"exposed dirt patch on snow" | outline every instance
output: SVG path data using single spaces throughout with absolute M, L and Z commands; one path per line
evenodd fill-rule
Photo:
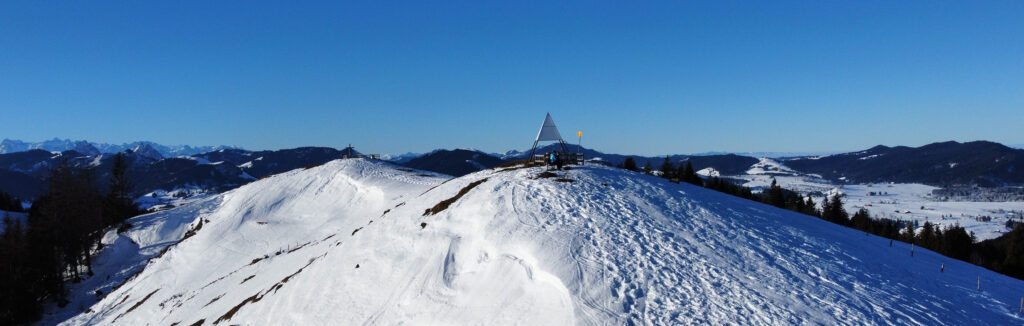
M 114 319 L 115 323 L 117 319 L 134 310 L 143 304 L 154 294 L 160 290 L 158 289 L 150 293 L 127 310 L 116 318 Z
M 479 185 L 488 180 L 488 177 L 480 180 L 475 181 L 462 188 L 456 195 L 452 197 L 442 201 L 432 207 L 428 209 L 424 212 L 423 216 L 427 216 L 436 214 L 446 209 L 452 204 L 458 200 L 467 193 L 475 187 Z

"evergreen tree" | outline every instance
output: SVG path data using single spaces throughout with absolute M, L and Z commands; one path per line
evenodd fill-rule
M 648 161 L 647 161 L 644 166 L 642 170 L 643 173 L 649 175 L 653 174 L 653 170 L 650 162 Z
M 923 226 L 921 231 L 918 234 L 916 238 L 917 242 L 916 243 L 923 247 L 931 249 L 935 249 L 936 236 L 935 231 L 934 225 L 927 221 L 926 221 Z
M 686 173 L 685 168 L 687 162 L 680 162 L 680 164 L 676 166 L 676 170 L 674 172 L 675 178 L 680 182 L 688 182 Z
M 804 209 L 803 213 L 808 215 L 820 217 L 820 212 L 817 208 L 817 204 L 813 201 L 813 199 L 814 198 L 808 197 L 807 198 L 804 205 Z
M 958 225 L 954 225 L 950 226 L 947 226 L 942 234 L 942 243 L 943 247 L 941 251 L 944 254 L 950 257 L 966 261 L 970 259 L 970 255 L 974 244 L 974 239 L 966 230 L 966 229 Z
M 703 181 L 696 173 L 690 161 L 687 161 L 685 166 L 684 177 L 683 177 L 685 182 L 700 186 L 703 185 Z
M 776 180 L 773 178 L 770 186 L 767 190 L 763 201 L 768 204 L 777 207 L 781 208 L 785 208 L 786 205 L 782 190 L 780 186 L 778 186 Z
M 1024 278 L 1024 225 L 1019 224 L 1011 231 L 1007 240 L 1006 241 L 1005 258 L 1003 261 L 1003 271 L 1009 275 L 1018 278 Z
M 39 283 L 44 289 L 44 294 L 57 296 L 58 300 L 63 300 L 63 287 L 64 275 L 70 276 L 72 280 L 80 279 L 84 268 L 86 274 L 91 274 L 91 251 L 99 242 L 100 231 L 104 227 L 102 211 L 103 196 L 95 187 L 95 179 L 91 170 L 71 168 L 66 162 L 52 170 L 48 180 L 48 192 L 35 201 L 29 214 L 28 242 L 37 252 L 32 254 L 40 259 L 35 267 L 40 273 Z
M 6 211 L 19 212 L 23 212 L 24 210 L 21 205 L 21 201 L 15 197 L 7 193 L 0 191 L 0 210 Z
M 737 196 L 749 200 L 753 200 L 753 195 L 751 189 L 747 187 L 740 187 Z
M 675 173 L 676 168 L 671 162 L 669 157 L 667 155 L 663 161 L 659 169 L 662 177 L 671 180 L 676 178 Z
M 104 201 L 104 214 L 106 218 L 106 225 L 115 225 L 124 223 L 126 219 L 139 214 L 140 210 L 131 198 L 131 191 L 133 186 L 127 176 L 127 165 L 122 154 L 118 152 L 113 159 L 113 163 L 108 193 Z
M 633 158 L 631 157 L 627 157 L 623 163 L 622 168 L 632 171 L 638 171 L 638 168 Z
M 852 227 L 856 229 L 865 231 L 870 233 L 874 233 L 873 225 L 873 221 L 871 219 L 867 210 L 863 208 L 861 208 L 854 214 L 851 220 Z
M 913 244 L 916 237 L 915 236 L 915 231 L 913 223 L 908 222 L 901 235 L 901 240 L 905 242 Z
M 25 269 L 27 256 L 24 229 L 20 220 L 12 219 L 8 214 L 4 214 L 4 231 L 0 237 L 0 324 L 10 325 L 15 324 L 25 324 L 36 319 L 41 311 L 41 306 L 37 300 L 37 295 L 33 291 L 32 273 Z
M 799 193 L 791 192 L 785 197 L 785 208 L 792 211 L 797 212 L 801 212 L 805 211 L 805 203 L 803 197 L 798 194 Z
M 718 177 L 710 176 L 704 183 L 704 187 L 714 190 L 719 191 L 721 191 L 720 183 Z
M 35 200 L 28 213 L 27 226 L 8 217 L 4 219 L 4 231 L 0 237 L 0 324 L 26 324 L 38 319 L 41 314 L 43 301 L 53 300 L 60 306 L 66 305 L 65 282 L 79 280 L 84 274 L 92 275 L 91 255 L 98 246 L 102 231 L 107 227 L 137 213 L 137 208 L 132 202 L 130 196 L 131 186 L 126 176 L 127 167 L 122 157 L 116 157 L 110 184 L 110 191 L 105 195 L 97 189 L 94 170 L 74 168 L 64 162 L 49 171 L 46 192 Z
M 834 195 L 830 201 L 827 196 L 823 203 L 822 218 L 837 224 L 844 225 L 849 225 L 849 216 L 843 207 L 842 199 L 840 195 Z

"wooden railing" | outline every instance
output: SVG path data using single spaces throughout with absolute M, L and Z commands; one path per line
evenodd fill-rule
M 343 154 L 341 156 L 342 159 L 355 158 L 364 158 L 376 160 L 380 160 L 380 155 L 378 154 L 357 154 L 353 155 Z
M 585 165 L 585 159 L 583 153 L 564 152 L 559 154 L 562 159 L 564 164 L 575 165 Z M 542 164 L 549 164 L 548 159 L 549 153 L 542 154 L 535 154 L 533 158 L 534 162 Z

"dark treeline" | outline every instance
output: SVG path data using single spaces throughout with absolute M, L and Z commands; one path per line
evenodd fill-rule
M 108 189 L 97 188 L 96 171 L 89 169 L 74 168 L 65 163 L 51 170 L 47 183 L 47 192 L 33 202 L 28 212 L 27 223 L 8 218 L 4 219 L 4 231 L 0 238 L 0 325 L 26 324 L 38 319 L 46 302 L 54 302 L 62 306 L 67 304 L 65 282 L 75 282 L 92 275 L 92 255 L 102 247 L 100 240 L 105 229 L 116 226 L 121 231 L 127 227 L 126 219 L 141 213 L 130 197 L 131 184 L 126 177 L 127 165 L 120 154 L 115 158 Z
M 4 211 L 19 212 L 23 212 L 24 210 L 22 206 L 21 201 L 17 198 L 11 195 L 4 192 L 0 192 L 0 210 Z
M 716 177 L 701 178 L 695 172 L 689 161 L 674 165 L 667 156 L 658 170 L 660 176 L 674 182 L 684 182 L 796 212 L 817 217 L 830 222 L 863 231 L 872 234 L 926 248 L 951 258 L 962 260 L 1019 279 L 1024 279 L 1024 225 L 1016 225 L 1011 232 L 997 238 L 976 243 L 974 235 L 959 225 L 940 227 L 926 221 L 922 226 L 915 222 L 882 218 L 872 218 L 867 210 L 862 208 L 851 216 L 843 207 L 842 196 L 826 196 L 820 206 L 809 197 L 805 197 L 794 191 L 785 189 L 777 185 L 774 179 L 768 188 L 757 194 L 753 193 L 750 189 Z M 650 174 L 649 169 L 639 170 L 632 158 L 628 158 L 617 167 Z

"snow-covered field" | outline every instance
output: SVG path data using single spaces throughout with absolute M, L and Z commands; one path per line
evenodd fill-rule
M 813 218 L 688 185 L 610 168 L 590 166 L 559 172 L 558 178 L 536 178 L 544 169 L 487 170 L 451 180 L 393 169 L 389 164 L 357 159 L 341 160 L 260 180 L 226 193 L 174 209 L 132 219 L 136 227 L 121 235 L 109 234 L 103 239 L 108 245 L 97 261 L 98 275 L 72 287 L 73 304 L 43 321 L 70 324 L 176 325 L 245 324 L 278 325 L 429 324 L 550 325 L 801 324 L 986 325 L 1024 323 L 1017 312 L 1024 283 L 920 248 L 910 258 L 909 247 Z M 84 313 L 97 285 L 107 294 Z M 112 292 L 110 287 L 139 269 L 140 273 Z
M 747 181 L 742 185 L 750 188 L 756 192 L 769 187 L 773 179 L 784 188 L 802 193 L 826 192 L 835 187 L 826 180 L 817 175 L 811 174 L 803 174 L 791 169 L 775 159 L 765 158 L 761 158 L 759 162 L 753 165 L 743 175 L 727 176 L 726 177 L 743 180 Z
M 845 209 L 851 214 L 864 207 L 876 218 L 887 218 L 911 221 L 918 221 L 921 226 L 927 221 L 942 226 L 957 224 L 974 233 L 979 241 L 998 237 L 1010 231 L 1005 224 L 1008 218 L 1024 214 L 1024 202 L 999 202 L 939 201 L 932 197 L 932 192 L 936 187 L 918 184 L 833 184 L 815 175 L 801 174 L 772 159 L 763 158 L 743 175 L 727 177 L 745 180 L 744 186 L 749 187 L 757 191 L 768 187 L 774 178 L 781 187 L 805 194 L 817 194 L 811 197 L 820 205 L 826 193 L 842 192 Z M 1015 217 L 1014 221 L 1019 221 L 1021 217 Z
M 957 224 L 974 233 L 979 240 L 983 240 L 997 237 L 1009 231 L 1004 224 L 1015 212 L 1019 214 L 1024 213 L 1024 202 L 953 202 L 935 201 L 930 194 L 935 187 L 917 184 L 868 184 L 866 185 L 846 185 L 838 189 L 845 194 L 845 205 L 851 213 L 861 208 L 868 209 L 873 217 L 878 217 L 917 221 L 922 224 L 926 221 L 940 225 L 948 225 Z M 984 217 L 990 217 L 991 221 L 985 221 Z M 1019 216 L 1014 219 L 1019 221 Z
M 193 186 L 191 187 L 177 188 L 169 191 L 165 190 L 156 190 L 146 194 L 134 200 L 138 207 L 143 210 L 154 211 L 164 210 L 188 204 L 215 195 L 215 193 L 201 187 Z

